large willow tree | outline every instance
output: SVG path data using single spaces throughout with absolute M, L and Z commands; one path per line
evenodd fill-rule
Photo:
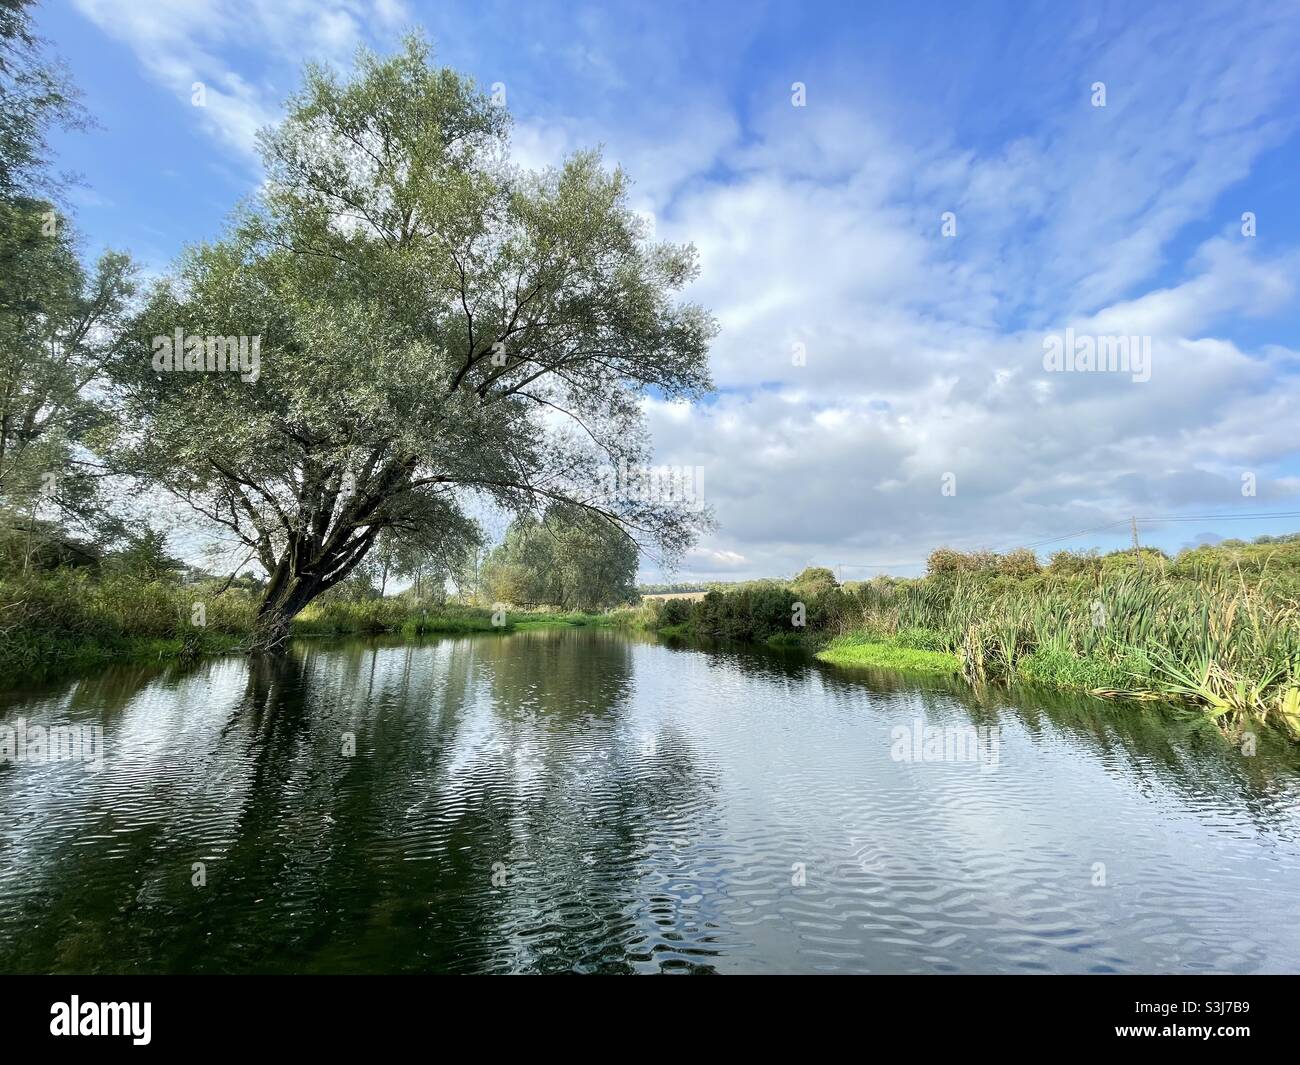
M 557 170 L 529 174 L 508 163 L 508 115 L 454 72 L 432 66 L 423 41 L 412 39 L 391 59 L 362 54 L 351 81 L 311 67 L 282 124 L 261 137 L 267 177 L 257 203 L 237 216 L 226 239 L 193 249 L 151 297 L 135 327 L 132 351 L 115 366 L 122 402 L 117 460 L 171 489 L 254 553 L 270 576 L 253 648 L 276 651 L 302 607 L 350 574 L 385 529 L 422 538 L 474 536 L 464 505 L 474 492 L 521 513 L 559 502 L 581 507 L 667 558 L 682 550 L 695 535 L 694 515 L 670 503 L 601 494 L 600 468 L 649 461 L 639 402 L 645 393 L 692 399 L 710 388 L 706 353 L 714 322 L 703 310 L 676 297 L 695 272 L 694 248 L 651 243 L 627 203 L 625 176 L 604 170 L 595 154 L 577 154 Z M 187 336 L 260 337 L 260 373 L 155 371 L 152 339 L 179 329 Z

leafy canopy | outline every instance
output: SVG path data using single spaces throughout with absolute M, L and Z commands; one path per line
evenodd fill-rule
M 502 544 L 489 555 L 483 567 L 483 580 L 490 600 L 520 606 L 554 605 L 569 609 L 595 610 L 632 602 L 638 597 L 634 583 L 639 559 L 634 546 L 603 520 L 579 508 L 555 504 L 541 520 L 525 515 L 510 525 Z
M 654 500 L 605 498 L 599 491 L 601 467 L 645 464 L 650 456 L 641 410 L 643 395 L 691 399 L 710 389 L 706 349 L 715 324 L 701 308 L 676 297 L 697 270 L 692 247 L 650 242 L 627 202 L 627 177 L 585 152 L 544 173 L 526 173 L 508 162 L 508 116 L 460 75 L 431 65 L 425 43 L 412 37 L 391 59 L 361 53 L 352 80 L 312 66 L 283 123 L 261 136 L 268 178 L 259 201 L 239 214 L 224 240 L 190 249 L 172 276 L 151 294 L 115 375 L 124 395 L 116 458 L 173 489 L 252 548 L 272 578 L 268 601 L 291 613 L 350 572 L 385 529 L 472 540 L 476 533 L 465 506 L 473 493 L 522 513 L 558 502 L 581 508 L 650 549 L 671 558 L 692 542 L 700 517 Z M 260 337 L 260 373 L 253 383 L 232 372 L 155 372 L 152 339 L 178 330 L 199 337 Z

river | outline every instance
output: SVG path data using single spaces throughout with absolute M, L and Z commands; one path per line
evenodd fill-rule
M 957 682 L 832 669 L 795 652 L 700 647 L 594 628 L 422 640 L 302 641 L 278 664 L 220 657 L 185 666 L 131 666 L 0 698 L 0 731 L 73 726 L 87 737 L 79 760 L 12 752 L 0 769 L 0 972 L 1297 972 L 1300 958 L 1300 757 L 1266 735 L 1249 757 L 1196 715 L 1036 692 L 974 691 Z

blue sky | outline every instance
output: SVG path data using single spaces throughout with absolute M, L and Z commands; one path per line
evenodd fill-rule
M 160 272 L 185 242 L 215 236 L 234 203 L 258 187 L 253 131 L 276 118 L 306 59 L 346 65 L 358 44 L 388 50 L 405 28 L 422 27 L 442 61 L 507 92 L 517 157 L 539 167 L 594 143 L 635 178 L 636 207 L 653 215 L 658 236 L 697 243 L 704 269 L 694 292 L 723 324 L 712 358 L 720 393 L 699 409 L 647 405 L 661 462 L 699 467 L 720 525 L 683 564 L 681 576 L 726 578 L 789 572 L 810 561 L 912 572 L 933 546 L 1011 548 L 1128 517 L 1300 512 L 1296 433 L 1300 339 L 1297 99 L 1300 10 L 1294 3 L 1215 3 L 525 4 L 270 0 L 74 0 L 46 3 L 37 21 L 79 83 L 100 130 L 58 138 L 59 162 L 86 180 L 72 197 L 89 248 L 120 246 Z M 1079 333 L 1151 337 L 1150 380 L 1119 373 L 1048 373 L 1042 363 L 1045 335 Z M 1171 550 L 1202 538 L 1294 531 L 1300 519 L 1205 520 L 1143 525 L 1142 538 Z M 1107 548 L 1128 542 L 1125 528 L 1062 543 Z M 206 84 L 207 106 L 191 106 L 193 82 Z M 806 85 L 806 107 L 792 107 L 792 83 Z M 1256 215 L 1256 236 L 1241 234 L 1242 213 Z M 956 235 L 941 235 L 942 213 L 955 214 Z M 1093 106 L 1095 82 L 1105 83 L 1105 107 Z M 1243 474 L 1255 478 L 1256 495 L 1242 495 Z

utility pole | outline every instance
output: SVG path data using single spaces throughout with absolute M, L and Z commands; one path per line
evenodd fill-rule
M 1141 566 L 1141 560 L 1136 517 L 1131 516 L 1131 523 L 1133 550 L 1137 563 Z

